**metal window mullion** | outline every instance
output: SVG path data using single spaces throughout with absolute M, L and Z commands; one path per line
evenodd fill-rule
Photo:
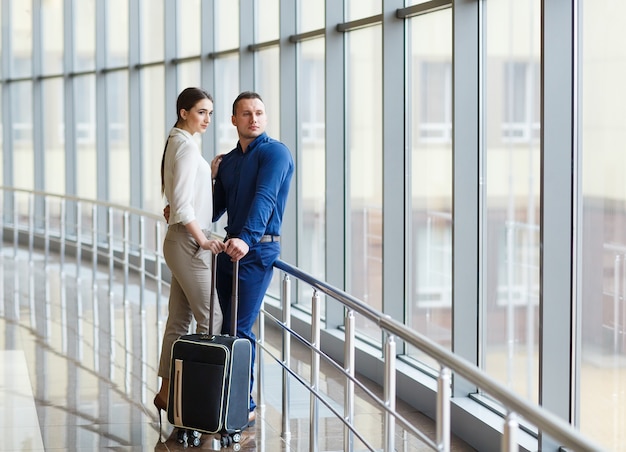
M 346 267 L 346 229 L 347 201 L 346 196 L 347 184 L 346 171 L 347 159 L 345 154 L 346 146 L 345 118 L 346 100 L 345 80 L 346 76 L 345 60 L 346 56 L 345 41 L 345 34 L 337 31 L 334 24 L 344 22 L 344 1 L 326 0 L 325 11 L 326 34 L 325 39 L 325 141 L 326 145 L 325 156 L 325 193 L 326 219 L 325 281 L 338 288 L 345 288 L 348 269 Z M 335 328 L 344 324 L 344 308 L 338 303 L 327 301 L 326 312 L 326 328 Z
M 257 2 L 253 0 L 240 0 L 239 15 L 240 26 L 239 29 L 239 82 L 241 91 L 248 90 L 254 90 L 256 86 L 255 81 L 255 67 L 254 63 L 256 53 L 248 51 L 248 46 L 254 44 L 255 40 L 255 16 L 258 16 L 256 9 Z
M 405 319 L 405 302 L 408 298 L 405 278 L 408 259 L 407 248 L 409 229 L 406 225 L 409 217 L 407 178 L 397 176 L 410 174 L 406 166 L 408 161 L 405 129 L 411 125 L 406 121 L 399 121 L 398 118 L 406 118 L 406 65 L 405 46 L 398 46 L 397 42 L 404 42 L 406 21 L 400 21 L 391 13 L 404 5 L 403 0 L 388 0 L 383 2 L 385 18 L 382 25 L 382 122 L 382 150 L 383 204 L 383 244 L 383 312 L 402 323 Z M 397 344 L 399 353 L 404 353 L 404 343 Z
M 64 77 L 64 111 L 65 165 L 65 192 L 69 195 L 77 195 L 77 161 L 76 134 L 74 82 L 74 77 Z M 64 24 L 63 31 L 64 56 L 63 61 L 64 68 L 63 73 L 71 73 L 74 68 L 75 47 L 74 36 L 74 17 L 73 10 L 74 2 L 68 1 L 63 2 L 63 20 Z
M 96 141 L 96 151 L 97 173 L 96 190 L 98 195 L 98 199 L 105 200 L 109 200 L 109 174 L 110 174 L 108 138 L 108 123 L 106 105 L 106 72 L 103 72 L 106 66 L 106 0 L 96 0 L 96 13 L 97 17 L 105 18 L 105 20 L 96 20 L 95 47 L 96 45 L 95 62 L 96 67 L 95 82 L 95 94 L 96 98 L 95 105 L 96 124 L 99 125 L 96 129 L 95 133 Z M 104 211 L 99 217 L 102 222 L 105 218 Z
M 567 422 L 573 422 L 572 388 L 574 368 L 572 360 L 576 353 L 573 340 L 575 320 L 573 279 L 576 269 L 576 246 L 574 204 L 578 168 L 576 163 L 577 155 L 575 147 L 576 126 L 574 113 L 576 109 L 574 59 L 576 43 L 574 22 L 576 3 L 568 0 L 541 1 L 542 29 L 541 52 L 542 66 L 541 189 L 540 248 L 540 298 L 539 317 L 540 345 L 539 400 L 541 405 Z M 540 450 L 556 449 L 559 443 L 548 436 L 540 434 Z
M 481 242 L 479 238 L 481 209 L 480 198 L 480 155 L 481 151 L 480 134 L 480 98 L 482 94 L 480 78 L 479 2 L 468 2 L 464 0 L 455 0 L 452 17 L 453 37 L 453 208 L 452 238 L 453 244 L 452 272 L 453 276 L 452 287 L 453 292 L 452 350 L 469 361 L 478 364 L 478 352 L 479 322 L 468 322 L 467 319 L 479 319 L 479 296 L 480 278 L 484 273 L 479 270 L 480 252 Z M 475 392 L 475 386 L 458 377 L 454 379 L 453 396 Z
M 140 35 L 142 14 L 140 8 L 143 3 L 138 1 L 129 1 L 129 46 L 128 89 L 129 105 L 127 130 L 129 134 L 129 157 L 130 205 L 141 209 L 143 202 L 144 170 L 143 171 L 144 150 L 142 146 L 143 110 L 141 106 L 141 72 L 135 68 L 140 62 Z M 149 156 L 152 158 L 152 151 Z
M 43 140 L 44 129 L 43 110 L 43 93 L 41 76 L 43 66 L 42 62 L 43 54 L 42 31 L 42 0 L 33 0 L 32 11 L 32 33 L 33 39 L 32 62 L 33 74 L 32 89 L 32 95 L 33 109 L 32 113 L 33 129 L 33 141 L 34 189 L 43 191 L 45 188 L 45 156 Z
M 296 2 L 292 0 L 280 0 L 279 11 L 280 22 L 279 27 L 279 37 L 280 103 L 280 130 L 281 140 L 291 150 L 294 160 L 296 170 L 291 182 L 290 196 L 288 197 L 282 227 L 284 239 L 281 243 L 281 257 L 290 262 L 297 262 L 297 239 L 302 236 L 301 232 L 302 224 L 302 210 L 297 206 L 302 193 L 301 170 L 301 151 L 298 147 L 298 114 L 299 102 L 302 97 L 298 95 L 297 77 L 298 59 L 298 46 L 289 42 L 288 38 L 296 32 L 297 20 Z M 300 87 L 304 90 L 308 87 Z

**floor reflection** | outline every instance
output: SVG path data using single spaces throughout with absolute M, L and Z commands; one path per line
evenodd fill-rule
M 116 272 L 111 281 L 107 267 L 96 272 L 68 261 L 38 256 L 30 263 L 27 252 L 4 249 L 0 264 L 0 281 L 3 297 L 0 303 L 0 427 L 0 451 L 70 450 L 74 451 L 115 450 L 182 450 L 173 428 L 163 415 L 163 432 L 160 438 L 158 416 L 151 400 L 159 383 L 156 373 L 163 322 L 166 312 L 167 289 L 160 290 L 154 281 L 144 281 L 145 290 L 140 290 L 141 284 L 123 272 Z M 264 364 L 266 405 L 258 409 L 256 426 L 245 433 L 240 444 L 242 451 L 300 451 L 309 449 L 308 391 L 293 385 L 289 442 L 282 438 L 280 369 L 268 359 Z M 367 402 L 357 401 L 356 422 L 376 448 L 382 448 L 382 415 Z M 340 421 L 322 412 L 318 434 L 319 450 L 336 451 L 343 449 L 343 429 Z M 424 444 L 397 428 L 397 449 L 409 451 L 430 450 Z M 404 415 L 429 432 L 435 431 L 431 421 L 406 407 Z M 294 344 L 292 366 L 306 366 L 309 354 Z M 206 434 L 199 449 L 210 450 L 216 443 Z M 329 372 L 322 379 L 325 386 L 341 385 Z M 452 450 L 473 450 L 455 439 Z M 278 334 L 269 329 L 266 344 L 278 339 Z M 355 444 L 355 450 L 364 450 L 364 446 Z

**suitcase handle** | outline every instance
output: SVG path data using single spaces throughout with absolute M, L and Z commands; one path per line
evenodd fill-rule
M 238 293 L 239 267 L 239 262 L 235 261 L 233 264 L 232 289 L 231 300 L 231 335 L 236 336 L 237 329 L 238 307 L 239 300 Z M 218 254 L 213 253 L 213 258 L 211 276 L 210 312 L 209 335 L 217 334 L 213 332 L 214 309 L 216 294 L 216 278 L 217 260 Z M 221 332 L 216 333 L 220 334 Z

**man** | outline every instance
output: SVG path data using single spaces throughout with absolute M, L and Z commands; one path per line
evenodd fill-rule
M 213 222 L 217 221 L 223 214 L 227 213 L 225 252 L 218 254 L 216 287 L 224 318 L 222 333 L 231 334 L 231 313 L 230 304 L 232 288 L 232 261 L 239 261 L 239 303 L 236 335 L 252 342 L 251 394 L 254 380 L 254 365 L 256 350 L 253 326 L 258 316 L 264 296 L 272 278 L 273 264 L 280 254 L 280 237 L 282 220 L 294 167 L 293 158 L 288 148 L 282 143 L 269 137 L 265 132 L 267 121 L 264 104 L 259 94 L 247 91 L 241 93 L 233 103 L 232 123 L 237 129 L 239 140 L 235 149 L 224 155 L 217 156 L 212 162 L 212 168 L 217 170 L 213 191 Z M 250 425 L 254 425 L 256 404 L 250 395 Z

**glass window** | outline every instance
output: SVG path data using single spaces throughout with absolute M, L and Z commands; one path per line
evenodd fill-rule
M 298 0 L 297 9 L 298 24 L 297 31 L 298 33 L 302 33 L 323 28 L 325 25 L 325 4 L 324 0 Z
M 382 12 L 382 0 L 346 0 L 346 21 L 351 21 L 365 18 L 379 14 Z
M 625 140 L 626 118 L 622 113 L 626 99 L 626 87 L 623 82 L 626 71 L 626 56 L 621 40 L 626 3 L 618 2 L 600 2 L 585 0 L 580 3 L 581 16 L 580 37 L 581 55 L 579 72 L 581 84 L 580 137 L 582 199 L 577 200 L 581 208 L 581 221 L 579 273 L 582 277 L 577 298 L 580 302 L 581 341 L 580 378 L 579 398 L 580 402 L 580 428 L 582 432 L 594 438 L 607 450 L 624 450 L 626 446 L 626 430 L 623 422 L 626 417 L 626 181 L 624 175 L 626 156 L 622 147 Z
M 45 74 L 57 74 L 62 72 L 63 66 L 63 1 L 49 1 L 41 3 L 42 48 L 42 72 Z
M 382 26 L 373 26 L 350 32 L 348 38 L 347 75 L 347 107 L 348 169 L 349 175 L 348 189 L 347 236 L 349 252 L 347 258 L 348 279 L 347 291 L 374 308 L 382 311 L 382 245 L 382 89 Z M 380 330 L 373 323 L 357 316 L 357 331 L 380 342 Z
M 95 41 L 96 27 L 95 22 L 96 16 L 95 7 L 95 0 L 80 0 L 72 3 L 75 12 L 74 17 L 75 39 L 74 45 L 75 47 L 75 54 L 74 69 L 77 71 L 85 71 L 95 69 Z
M 445 9 L 440 11 L 411 18 L 408 23 L 409 62 L 408 71 L 408 115 L 410 158 L 410 214 L 409 257 L 411 273 L 408 279 L 409 289 L 408 303 L 406 307 L 407 325 L 445 347 L 450 347 L 452 335 L 452 139 L 452 9 Z M 410 356 L 436 367 L 436 363 L 429 361 L 419 350 L 411 348 L 407 351 Z
M 75 101 L 76 135 L 76 145 L 77 159 L 76 166 L 77 172 L 76 176 L 77 180 L 77 196 L 86 198 L 97 199 L 97 183 L 98 177 L 96 151 L 96 118 L 95 101 L 96 97 L 95 88 L 95 75 L 78 76 L 74 79 Z M 105 127 L 102 123 L 101 127 Z
M 263 42 L 275 40 L 279 38 L 279 0 L 257 0 L 258 8 L 255 10 L 257 14 L 256 18 L 257 30 L 256 42 Z
M 540 239 L 539 228 L 540 196 L 540 142 L 531 139 L 539 127 L 534 116 L 540 104 L 536 73 L 540 60 L 540 33 L 541 7 L 540 0 L 507 1 L 493 0 L 485 3 L 485 88 L 483 101 L 485 130 L 484 167 L 485 172 L 482 253 L 485 271 L 481 281 L 483 297 L 481 303 L 484 326 L 482 332 L 481 354 L 482 366 L 489 374 L 532 402 L 538 402 L 538 324 Z M 525 140 L 510 140 L 517 119 L 528 132 Z M 505 22 L 511 27 L 501 27 Z
M 31 76 L 32 72 L 32 0 L 14 0 L 11 4 L 11 11 L 12 15 L 11 20 L 12 33 L 11 37 L 12 53 L 11 55 L 12 59 L 11 70 L 10 74 L 3 74 L 6 76 L 10 76 L 14 78 L 26 77 Z
M 177 20 L 178 42 L 177 56 L 184 57 L 200 55 L 201 51 L 200 21 L 201 19 L 200 0 L 178 0 Z
M 216 139 L 215 148 L 215 155 L 229 152 L 236 147 L 238 139 L 237 131 L 231 122 L 232 112 L 232 105 L 240 91 L 239 84 L 239 61 L 237 53 L 215 60 L 215 87 L 213 125 Z M 225 234 L 225 228 L 227 221 L 226 214 L 215 225 L 215 231 L 219 234 Z
M 177 68 L 178 82 L 179 84 L 177 92 L 179 93 L 184 89 L 188 87 L 199 87 L 201 84 L 201 69 L 199 60 L 192 61 L 187 61 L 179 64 Z
M 280 54 L 278 46 L 266 48 L 258 52 L 256 61 L 257 65 L 256 78 L 255 82 L 256 90 L 261 96 L 265 105 L 268 124 L 267 123 L 266 133 L 273 138 L 280 140 L 280 78 L 277 70 L 280 66 L 279 56 Z M 280 297 L 280 272 L 274 272 L 272 283 L 268 289 L 268 294 L 278 298 Z
M 106 64 L 110 67 L 116 67 L 123 66 L 128 64 L 129 28 L 129 20 L 128 13 L 129 11 L 128 0 L 107 0 L 107 22 L 106 20 L 107 30 L 106 36 L 107 42 L 107 53 Z
M 31 81 L 13 83 L 11 93 L 11 118 L 13 130 L 13 149 L 14 153 L 13 170 L 13 181 L 15 187 L 32 190 L 34 187 L 34 163 L 33 140 L 33 121 L 32 110 L 33 100 L 32 96 L 33 88 Z
M 141 50 L 140 57 L 142 63 L 160 61 L 164 60 L 164 0 L 141 0 L 140 29 L 141 36 L 140 41 Z
M 299 207 L 302 211 L 301 218 L 302 224 L 299 229 L 303 232 L 298 241 L 298 267 L 321 280 L 326 280 L 325 247 L 326 210 L 325 205 L 325 161 L 325 40 L 320 38 L 300 43 L 298 47 L 298 110 L 298 143 L 301 172 L 298 176 L 301 181 Z M 297 300 L 309 307 L 311 299 L 311 288 L 307 285 L 300 285 L 300 295 Z M 326 303 L 321 303 L 323 310 Z
M 238 139 L 237 131 L 231 122 L 232 112 L 232 105 L 239 92 L 239 61 L 237 55 L 233 55 L 215 60 L 215 67 L 216 73 L 215 80 L 216 92 L 214 106 L 214 114 L 213 121 L 217 141 L 216 146 L 216 155 L 220 153 L 227 153 L 236 146 Z
M 110 202 L 129 205 L 130 201 L 130 163 L 128 106 L 128 71 L 116 71 L 107 75 L 106 85 L 107 91 L 108 145 L 110 151 L 109 158 L 110 178 L 109 182 L 110 194 Z
M 65 163 L 64 110 L 64 90 L 63 79 L 59 77 L 42 81 L 43 109 L 43 133 L 44 137 L 43 141 L 44 151 L 45 191 L 54 193 L 65 194 Z
M 267 127 L 267 134 L 277 139 L 280 139 L 280 78 L 276 68 L 279 68 L 279 57 L 280 53 L 277 45 L 258 52 L 256 60 L 256 78 L 255 82 L 256 90 L 261 96 L 265 105 L 268 122 Z
M 152 93 L 164 93 L 164 69 L 161 65 L 156 67 L 148 67 L 143 70 L 141 76 L 141 88 L 142 94 L 141 99 L 143 112 L 150 112 L 142 115 L 141 136 L 144 170 L 143 178 L 144 184 L 144 193 L 143 208 L 148 211 L 161 214 L 164 203 L 161 193 L 160 169 L 163 150 L 169 130 L 174 124 L 165 125 L 165 112 L 164 97 Z M 168 105 L 168 110 L 175 111 L 175 105 Z
M 216 51 L 220 51 L 234 49 L 238 48 L 239 44 L 239 2 L 233 1 L 214 2 L 215 14 L 215 47 Z

